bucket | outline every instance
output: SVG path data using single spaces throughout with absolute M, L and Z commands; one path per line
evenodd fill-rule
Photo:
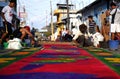
M 119 45 L 119 41 L 117 40 L 109 40 L 109 47 L 111 50 L 115 50 L 118 49 Z
M 7 49 L 8 47 L 8 43 L 6 42 L 3 43 L 4 49 Z

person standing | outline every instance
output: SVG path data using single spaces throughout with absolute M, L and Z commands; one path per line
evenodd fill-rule
M 9 38 L 13 31 L 12 30 L 13 25 L 12 22 L 13 16 L 15 12 L 14 13 L 14 8 L 15 4 L 14 0 L 11 0 L 9 3 L 9 5 L 5 6 L 2 10 L 1 14 L 3 21 L 4 28 L 5 32 L 3 33 L 1 38 L 0 41 L 0 42 L 4 39 L 6 40 L 4 41 L 9 40 L 6 38 Z
M 96 30 L 96 23 L 93 19 L 93 16 L 91 15 L 89 16 L 88 17 L 88 25 L 87 23 L 88 27 L 89 25 L 88 30 L 90 34 L 94 34 Z
M 104 41 L 108 42 L 110 39 L 109 32 L 110 34 L 110 25 L 109 21 L 105 18 L 104 19 L 103 24 L 101 28 L 101 33 L 104 37 Z
M 116 34 L 119 39 L 120 37 L 120 11 L 117 7 L 117 6 L 113 1 L 110 5 L 111 7 L 111 11 L 109 11 L 109 16 L 110 14 L 112 18 L 111 19 L 110 31 L 111 33 L 111 40 L 115 40 L 115 36 Z

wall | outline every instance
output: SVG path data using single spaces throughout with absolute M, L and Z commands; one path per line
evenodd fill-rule
M 107 5 L 103 0 L 102 2 L 94 6 L 94 20 L 97 22 L 95 23 L 101 27 L 101 22 L 100 15 L 103 13 L 101 12 L 105 12 L 107 9 Z
M 87 21 L 87 17 L 90 15 L 91 15 L 95 16 L 93 17 L 96 22 L 97 25 L 100 26 L 101 26 L 100 15 L 101 15 L 103 11 L 104 13 L 107 9 L 107 4 L 105 0 L 101 0 L 101 1 L 93 5 L 90 5 L 83 10 L 82 12 L 83 18 L 83 22 L 86 22 Z

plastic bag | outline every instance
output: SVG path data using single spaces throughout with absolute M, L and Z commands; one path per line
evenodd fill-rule
M 102 34 L 98 32 L 94 33 L 96 34 L 93 34 L 92 38 L 93 36 L 93 43 L 96 48 L 98 44 L 99 46 L 99 42 L 104 40 L 104 38 Z
M 14 38 L 13 40 L 9 40 L 8 42 L 8 46 L 7 49 L 16 49 L 17 50 L 22 48 L 21 41 L 19 38 Z

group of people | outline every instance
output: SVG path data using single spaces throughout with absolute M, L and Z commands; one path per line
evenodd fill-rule
M 79 26 L 79 30 L 76 30 L 74 25 L 72 28 L 73 28 L 72 30 L 72 34 L 67 28 L 61 31 L 60 34 L 60 40 L 69 41 L 73 41 L 78 44 L 82 46 L 90 46 L 94 45 L 96 47 L 100 47 L 100 42 L 102 41 L 106 41 L 107 43 L 110 39 L 112 40 L 116 40 L 116 39 L 120 40 L 120 10 L 116 7 L 119 7 L 114 3 L 112 1 L 111 5 L 110 3 L 111 9 L 106 11 L 106 16 L 102 21 L 101 31 L 99 28 L 99 27 L 93 19 L 93 16 L 88 16 L 88 23 L 84 24 L 82 24 Z M 20 27 L 16 26 L 19 28 L 14 28 L 16 27 L 14 23 L 14 19 L 15 13 L 13 9 L 15 5 L 15 4 L 14 0 L 10 0 L 10 1 L 9 5 L 6 6 L 2 9 L 1 16 L 3 20 L 4 28 L 2 35 L 0 39 L 0 44 L 11 39 L 12 38 L 18 38 L 22 40 L 23 42 L 26 37 L 30 39 L 30 43 L 33 44 L 35 43 L 34 37 L 30 30 L 30 27 L 29 26 L 25 26 L 23 21 L 22 23 L 21 21 Z M 111 21 L 110 21 L 106 18 L 110 17 L 109 18 L 111 17 Z M 110 37 L 111 34 L 111 39 Z
M 79 25 L 79 30 L 76 29 L 74 25 L 72 28 L 72 32 L 69 32 L 67 29 L 62 31 L 62 39 L 67 40 L 73 41 L 78 44 L 82 46 L 92 46 L 99 47 L 103 46 L 100 44 L 105 43 L 105 45 L 108 44 L 109 40 L 120 40 L 120 10 L 119 10 L 117 5 L 113 2 L 110 5 L 111 9 L 106 11 L 105 14 L 104 18 L 103 16 L 102 18 L 103 18 L 101 22 L 101 30 L 94 20 L 92 15 L 88 16 L 88 22 L 85 24 L 83 24 Z M 107 46 L 108 48 L 108 45 Z
M 70 32 L 68 28 L 65 29 L 64 27 L 63 29 L 60 34 L 61 34 L 61 38 L 60 36 L 61 40 L 62 41 L 71 42 L 72 40 L 71 32 Z
M 108 43 L 109 40 L 120 40 L 120 10 L 119 10 L 117 5 L 113 2 L 110 4 L 111 8 L 111 9 L 106 11 L 105 14 L 106 18 L 105 16 L 104 19 L 102 21 L 101 31 L 95 21 L 93 20 L 93 16 L 88 16 L 88 24 L 87 22 L 85 26 L 85 24 L 81 24 L 79 27 L 79 32 L 77 32 L 73 38 L 73 42 L 74 41 L 80 45 L 83 46 L 89 46 L 94 45 L 96 47 L 100 47 L 100 42 L 104 42 Z
M 60 39 L 59 37 L 60 41 L 66 41 L 64 42 L 68 41 L 66 42 L 72 42 L 72 41 L 79 45 L 84 46 L 93 46 L 93 45 L 97 47 L 99 47 L 99 42 L 104 40 L 104 39 L 103 35 L 102 35 L 98 25 L 96 23 L 93 19 L 93 16 L 92 15 L 88 16 L 88 23 L 84 24 L 80 24 L 79 27 L 79 29 L 77 29 L 73 24 L 71 32 L 68 28 L 67 30 L 67 28 L 62 30 L 61 32 L 60 30 Z
M 1 43 L 6 42 L 10 40 L 10 39 L 17 38 L 22 39 L 20 40 L 24 41 L 25 37 L 29 37 L 32 45 L 33 43 L 34 45 L 35 41 L 34 38 L 31 32 L 30 31 L 30 27 L 28 26 L 24 26 L 26 25 L 22 24 L 24 22 L 21 22 L 21 24 L 20 23 L 20 20 L 19 23 L 17 25 L 20 24 L 21 25 L 18 27 L 19 26 L 15 26 L 14 16 L 16 16 L 14 9 L 15 4 L 16 5 L 14 1 L 15 0 L 10 0 L 9 5 L 8 5 L 4 7 L 3 8 L 1 14 L 2 20 L 3 18 L 3 23 L 4 27 L 2 35 L 0 39 L 0 44 L 3 44 Z

